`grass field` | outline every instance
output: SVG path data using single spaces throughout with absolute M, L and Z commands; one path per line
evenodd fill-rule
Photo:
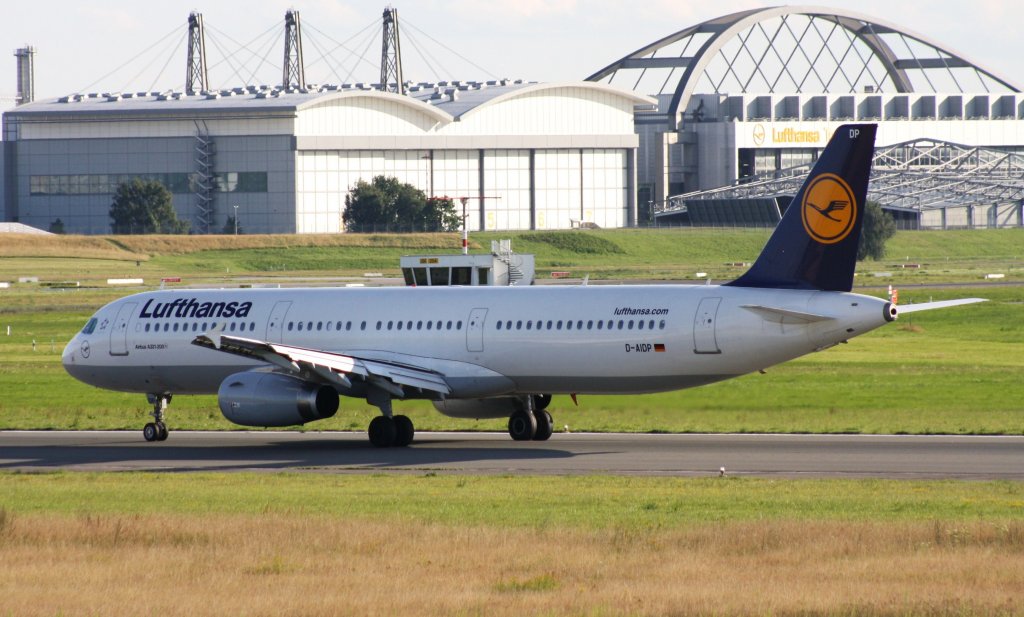
M 1024 484 L 1003 482 L 777 481 L 723 478 L 699 480 L 589 477 L 329 476 L 314 474 L 0 474 L 0 614 L 27 615 L 236 614 L 676 615 L 1014 615 L 1024 603 Z

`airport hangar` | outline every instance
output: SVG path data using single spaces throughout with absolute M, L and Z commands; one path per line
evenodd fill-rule
M 638 139 L 633 130 L 634 106 L 653 106 L 653 99 L 591 82 L 540 84 L 509 80 L 486 82 L 445 82 L 409 86 L 404 96 L 367 85 L 245 88 L 207 92 L 75 95 L 23 105 L 4 115 L 6 219 L 45 229 L 59 217 L 69 233 L 110 234 L 109 207 L 117 183 L 136 176 L 158 179 L 171 190 L 176 211 L 198 233 L 219 233 L 235 211 L 245 233 L 333 233 L 345 230 L 342 220 L 346 194 L 357 181 L 384 174 L 412 184 L 431 196 L 465 197 L 470 229 L 498 230 L 568 228 L 584 220 L 605 228 L 635 225 L 635 155 Z
M 686 28 L 639 49 L 591 75 L 588 80 L 627 88 L 658 98 L 657 110 L 637 109 L 636 128 L 641 140 L 637 159 L 640 220 L 652 219 L 663 224 L 712 225 L 774 225 L 836 127 L 849 122 L 870 122 L 879 124 L 869 196 L 892 214 L 903 228 L 1018 227 L 1024 225 L 1024 99 L 1020 85 L 925 37 L 883 20 L 835 8 L 792 6 L 749 10 L 727 15 Z
M 109 202 L 116 183 L 131 176 L 157 177 L 173 191 L 176 210 L 199 233 L 217 233 L 236 210 L 246 233 L 340 232 L 345 195 L 356 180 L 391 174 L 433 196 L 467 197 L 470 230 L 565 229 L 585 223 L 608 228 L 641 224 L 774 225 L 836 125 L 848 122 L 876 122 L 880 124 L 870 198 L 880 202 L 907 228 L 1024 226 L 1024 95 L 1016 84 L 922 36 L 867 16 L 831 8 L 779 7 L 730 14 L 681 30 L 614 62 L 580 83 L 540 84 L 507 81 L 412 84 L 403 96 L 369 85 L 240 88 L 220 91 L 75 95 L 22 106 L 4 115 L 5 219 L 45 228 L 59 217 L 71 233 L 109 233 Z

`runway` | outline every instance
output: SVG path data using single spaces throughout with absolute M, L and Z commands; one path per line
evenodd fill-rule
M 138 431 L 0 431 L 0 471 L 155 471 L 188 472 L 237 471 L 352 473 L 408 472 L 575 475 L 592 474 L 699 477 L 720 475 L 722 468 L 730 476 L 943 479 L 1024 479 L 1024 436 L 928 436 L 652 434 L 556 434 L 548 442 L 514 442 L 504 433 L 420 433 L 410 448 L 377 449 L 369 445 L 364 433 L 236 432 L 173 432 L 167 442 L 146 443 Z

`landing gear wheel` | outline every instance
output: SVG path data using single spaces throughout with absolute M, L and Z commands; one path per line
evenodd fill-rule
M 159 439 L 160 433 L 158 426 L 154 423 L 151 422 L 144 425 L 143 434 L 146 441 L 151 442 L 157 441 Z
M 405 447 L 411 444 L 414 438 L 415 432 L 413 422 L 407 416 L 401 415 L 393 416 L 393 422 L 396 431 L 396 435 L 393 446 L 398 447 Z
M 532 440 L 539 441 L 545 441 L 549 439 L 553 432 L 553 419 L 550 413 L 545 410 L 534 410 L 537 428 Z
M 533 439 L 537 431 L 537 419 L 535 415 L 529 411 L 521 410 L 512 414 L 508 423 L 508 431 L 513 440 L 520 441 L 527 441 Z
M 370 442 L 377 447 L 390 447 L 396 444 L 397 430 L 394 420 L 385 416 L 376 416 L 370 423 L 368 429 L 368 434 Z
M 166 426 L 163 422 L 158 422 L 154 424 L 156 424 L 158 431 L 157 441 L 166 441 L 169 435 L 169 431 Z
M 544 410 L 548 407 L 552 400 L 552 395 L 548 394 L 543 395 L 533 395 L 534 410 Z

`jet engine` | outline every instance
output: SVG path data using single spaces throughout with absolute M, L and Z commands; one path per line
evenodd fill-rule
M 218 390 L 218 403 L 223 415 L 233 423 L 246 426 L 275 427 L 302 424 L 310 421 L 332 417 L 339 409 L 339 396 L 336 390 L 330 386 L 308 382 L 295 377 L 277 373 L 252 371 L 233 374 L 224 380 Z

